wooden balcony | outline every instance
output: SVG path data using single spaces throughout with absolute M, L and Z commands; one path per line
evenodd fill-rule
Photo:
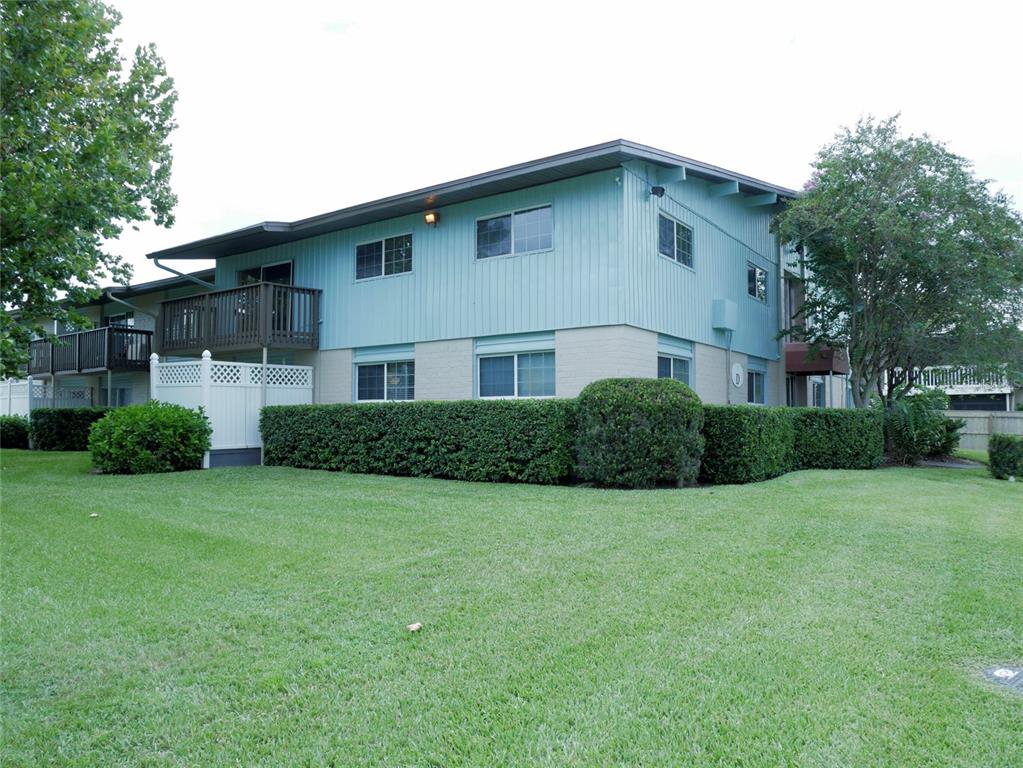
M 91 330 L 58 335 L 56 344 L 44 339 L 30 342 L 29 375 L 98 373 L 112 371 L 148 370 L 151 351 L 153 332 L 129 327 L 110 326 Z
M 319 290 L 264 282 L 165 301 L 161 305 L 158 339 L 160 354 L 197 355 L 207 349 L 213 352 L 251 350 L 263 347 L 281 349 L 316 349 L 319 345 Z
M 786 342 L 784 346 L 786 367 L 786 372 L 790 374 L 807 375 L 816 375 L 832 373 L 843 374 L 848 374 L 850 370 L 848 358 L 844 350 L 837 350 L 829 348 L 822 348 L 811 354 L 811 348 L 808 343 L 800 342 Z

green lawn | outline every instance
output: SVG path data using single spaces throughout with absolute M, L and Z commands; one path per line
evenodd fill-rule
M 1023 485 L 992 480 L 984 470 L 892 469 L 869 472 L 800 472 L 754 486 L 641 492 L 478 484 L 252 468 L 130 478 L 89 475 L 85 454 L 2 453 L 2 765 L 317 766 L 693 765 L 698 766 L 1006 766 L 1023 763 L 1023 697 L 981 679 L 984 665 L 1023 662 Z M 416 620 L 425 628 L 413 636 L 404 626 Z
M 964 449 L 956 449 L 954 453 L 956 457 L 973 461 L 985 464 L 989 462 L 988 452 L 986 450 Z

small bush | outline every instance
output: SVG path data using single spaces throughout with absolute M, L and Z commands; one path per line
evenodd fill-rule
M 880 465 L 884 456 L 884 436 L 881 416 L 878 412 L 867 409 L 843 409 L 789 408 L 789 414 L 793 422 L 794 438 L 791 462 L 791 469 L 872 469 Z
M 926 390 L 919 393 L 905 396 L 897 400 L 886 410 L 884 419 L 886 446 L 892 460 L 904 464 L 915 464 L 923 457 L 938 454 L 947 440 L 944 411 L 948 406 L 948 396 L 938 390 Z
M 144 404 L 113 409 L 92 426 L 89 442 L 94 467 L 104 473 L 119 474 L 141 474 L 201 469 L 204 452 L 209 449 L 212 430 L 208 420 L 202 411 L 194 411 L 179 405 L 150 401 Z
M 597 381 L 588 385 L 579 396 L 578 430 L 576 442 L 579 478 L 599 485 L 616 487 L 647 488 L 660 484 L 687 485 L 696 481 L 703 451 L 703 439 L 700 431 L 703 424 L 703 409 L 699 397 L 681 382 L 670 379 L 621 378 Z
M 932 456 L 951 456 L 958 449 L 961 437 L 960 432 L 966 425 L 965 419 L 961 419 L 944 416 L 942 424 L 942 433 L 941 438 L 936 445 L 932 446 L 933 453 L 927 455 Z
M 30 429 L 33 447 L 38 450 L 65 451 L 88 451 L 89 430 L 93 423 L 104 417 L 110 409 L 103 407 L 85 407 L 83 408 L 40 408 L 32 411 Z
M 576 405 L 575 400 L 553 399 L 549 400 L 474 400 L 441 402 L 425 401 L 401 403 L 273 406 L 262 409 L 260 421 L 265 464 L 362 473 L 430 477 L 492 482 L 558 483 L 572 474 Z
M 29 421 L 23 416 L 0 416 L 0 447 L 20 449 L 27 449 L 29 445 Z
M 990 436 L 988 448 L 989 460 L 989 469 L 993 477 L 1001 479 L 1007 479 L 1011 476 L 1023 481 L 1023 436 L 1017 436 L 997 433 Z
M 715 406 L 705 405 L 704 410 L 704 428 L 705 448 L 699 478 L 704 482 L 715 484 L 728 484 L 758 482 L 780 475 L 787 471 L 791 461 L 794 431 L 792 419 L 788 413 L 790 409 L 748 405 Z

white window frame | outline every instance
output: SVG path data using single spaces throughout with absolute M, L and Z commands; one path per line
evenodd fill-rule
M 556 385 L 557 363 L 556 351 L 552 348 L 544 349 L 528 350 L 520 352 L 499 352 L 477 355 L 476 372 L 476 392 L 477 398 L 490 400 L 513 399 L 547 399 L 556 397 Z M 525 354 L 550 353 L 555 355 L 555 393 L 550 395 L 528 395 L 522 396 L 518 394 L 518 357 Z M 489 395 L 485 396 L 481 394 L 481 361 L 487 358 L 513 357 L 513 395 Z
M 359 283 L 387 278 L 394 278 L 412 274 L 415 268 L 415 249 L 413 232 L 398 233 L 355 243 L 353 249 L 353 262 L 354 282 Z M 410 237 L 411 246 L 413 251 L 412 268 L 407 271 L 390 274 L 385 274 L 386 254 L 384 240 L 406 237 Z M 362 278 L 358 277 L 358 247 L 365 245 L 381 243 L 381 274 Z
M 544 253 L 554 250 L 555 234 L 555 219 L 553 202 L 542 202 L 537 204 L 516 209 L 499 212 L 477 217 L 474 221 L 473 230 L 474 262 L 485 262 L 527 254 Z M 515 218 L 516 214 L 524 213 L 543 208 L 551 208 L 551 247 L 525 251 L 515 251 Z M 511 249 L 509 253 L 485 257 L 479 257 L 478 240 L 478 223 L 505 216 L 511 216 Z
M 398 403 L 407 402 L 411 402 L 416 399 L 415 390 L 415 381 L 413 381 L 413 390 L 411 399 L 392 400 L 387 398 L 388 387 L 387 380 L 387 365 L 403 363 L 415 363 L 415 358 L 406 358 L 383 361 L 368 361 L 355 364 L 355 378 L 354 382 L 355 398 L 355 403 L 376 403 L 393 402 Z M 385 368 L 384 377 L 384 399 L 361 399 L 359 396 L 359 385 L 358 374 L 361 367 L 377 366 L 382 364 Z
M 747 261 L 747 271 L 746 280 L 747 296 L 763 304 L 768 304 L 769 281 L 770 274 L 768 270 L 752 262 Z M 753 269 L 764 274 L 764 297 L 762 298 L 758 295 L 749 292 L 749 269 Z M 757 285 L 758 283 L 755 275 L 754 284 Z
M 661 210 L 657 210 L 657 215 L 655 231 L 655 249 L 658 256 L 676 265 L 695 272 L 695 257 L 696 251 L 695 228 Z M 681 226 L 689 230 L 690 234 L 691 250 L 691 264 L 687 264 L 674 257 L 668 256 L 660 251 L 660 223 L 659 221 L 661 217 L 673 222 L 676 226 Z M 673 232 L 673 252 L 677 254 L 677 233 Z
M 819 408 L 828 408 L 828 399 L 827 384 L 823 376 L 812 376 L 810 379 L 810 398 L 812 403 L 812 407 Z M 817 404 L 816 392 L 819 386 L 822 397 L 822 405 Z
M 678 381 L 682 381 L 674 378 L 674 366 L 676 361 L 685 361 L 688 365 L 688 373 L 687 380 L 683 381 L 687 386 L 692 387 L 693 371 L 693 359 L 682 355 L 658 352 L 657 355 L 659 367 L 659 358 L 666 358 L 671 360 L 672 370 L 672 379 Z M 658 378 L 661 378 L 658 371 Z
M 766 406 L 768 403 L 768 376 L 767 371 L 757 368 L 753 368 L 747 367 L 746 373 L 747 385 L 747 404 Z M 749 388 L 753 380 L 753 375 L 758 375 L 762 377 L 763 385 L 762 389 L 763 397 L 763 402 L 757 402 L 749 399 Z

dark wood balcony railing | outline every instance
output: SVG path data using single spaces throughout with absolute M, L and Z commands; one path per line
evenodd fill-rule
M 217 351 L 252 349 L 264 347 L 301 349 L 316 349 L 319 344 L 319 290 L 264 282 L 162 302 L 159 329 L 159 353 L 195 354 L 204 350 Z
M 31 342 L 30 347 L 29 373 L 33 375 L 45 374 L 90 373 L 107 371 L 148 370 L 153 335 L 151 331 L 119 326 L 110 326 L 91 330 L 58 335 L 56 344 L 44 339 Z

